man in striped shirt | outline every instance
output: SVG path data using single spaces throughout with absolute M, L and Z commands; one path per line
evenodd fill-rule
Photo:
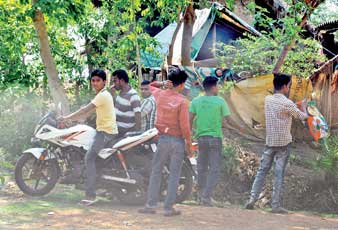
M 124 70 L 120 69 L 113 72 L 112 77 L 113 75 L 113 85 L 111 88 L 111 92 L 115 100 L 115 108 L 116 118 L 119 134 L 119 136 L 123 136 L 126 133 L 132 131 L 141 131 L 141 107 L 140 98 L 137 93 L 129 84 L 129 78 L 127 72 Z M 115 97 L 115 90 L 120 90 L 119 94 Z
M 146 80 L 144 80 L 141 84 L 141 94 L 143 98 L 141 106 L 142 129 L 142 131 L 145 131 L 154 128 L 155 124 L 156 112 L 156 104 L 155 99 L 150 89 L 150 81 Z

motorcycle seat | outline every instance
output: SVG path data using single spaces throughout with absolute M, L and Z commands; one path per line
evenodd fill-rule
M 140 131 L 135 131 L 131 132 L 127 132 L 124 136 L 125 137 L 131 137 L 140 135 L 144 132 Z
M 154 137 L 158 134 L 158 130 L 155 128 L 142 132 L 141 133 L 141 134 L 133 136 L 129 136 L 121 140 L 114 144 L 113 149 L 118 149 L 125 150 L 135 146 L 139 144 L 147 141 Z

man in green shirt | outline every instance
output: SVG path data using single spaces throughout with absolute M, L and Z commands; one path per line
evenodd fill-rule
M 220 174 L 222 147 L 222 125 L 225 117 L 231 114 L 224 99 L 218 96 L 218 87 L 217 85 L 218 79 L 214 77 L 206 77 L 203 82 L 203 86 L 205 91 L 205 95 L 194 99 L 191 104 L 189 111 L 190 111 L 190 119 L 191 127 L 195 126 L 195 136 L 198 140 L 199 149 L 199 153 L 197 161 L 197 166 L 199 193 L 199 197 L 203 205 L 212 206 L 211 197 L 213 189 L 217 183 Z

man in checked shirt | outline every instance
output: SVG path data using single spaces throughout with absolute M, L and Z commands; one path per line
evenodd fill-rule
M 155 127 L 156 111 L 156 103 L 155 98 L 152 94 L 150 87 L 151 82 L 147 80 L 144 80 L 141 84 L 141 94 L 143 98 L 143 99 L 141 103 L 141 129 L 143 132 L 147 130 L 151 129 Z
M 274 74 L 273 85 L 274 85 L 275 93 L 266 97 L 265 100 L 266 137 L 266 146 L 261 159 L 260 165 L 253 184 L 249 201 L 245 205 L 245 209 L 253 209 L 255 203 L 258 199 L 263 187 L 265 178 L 272 165 L 275 161 L 275 175 L 273 187 L 272 201 L 271 204 L 273 213 L 287 214 L 289 212 L 280 206 L 280 198 L 282 191 L 285 170 L 290 153 L 290 145 L 292 141 L 291 131 L 292 117 L 293 117 L 303 120 L 307 118 L 307 114 L 300 111 L 297 107 L 288 97 L 291 85 L 291 76 L 284 74 Z M 302 106 L 306 106 L 305 101 Z

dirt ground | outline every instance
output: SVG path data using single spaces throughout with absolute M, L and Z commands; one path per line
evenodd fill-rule
M 175 217 L 164 217 L 161 208 L 156 215 L 146 215 L 137 213 L 138 207 L 132 207 L 124 206 L 116 201 L 109 201 L 103 198 L 98 201 L 93 207 L 83 207 L 77 204 L 82 194 L 72 188 L 59 186 L 51 194 L 45 197 L 37 198 L 33 198 L 24 196 L 19 192 L 12 192 L 4 191 L 0 192 L 0 229 L 38 229 L 65 230 L 92 229 L 133 230 L 164 229 L 181 230 L 192 229 L 215 230 L 219 229 L 244 230 L 263 230 L 265 229 L 284 230 L 288 229 L 293 230 L 313 230 L 317 229 L 326 230 L 331 230 L 338 229 L 338 218 L 326 217 L 304 213 L 296 212 L 286 215 L 270 214 L 268 210 L 262 210 L 258 209 L 253 211 L 245 210 L 238 206 L 229 206 L 224 208 L 208 207 L 203 207 L 195 205 L 176 205 L 182 211 L 182 215 Z

